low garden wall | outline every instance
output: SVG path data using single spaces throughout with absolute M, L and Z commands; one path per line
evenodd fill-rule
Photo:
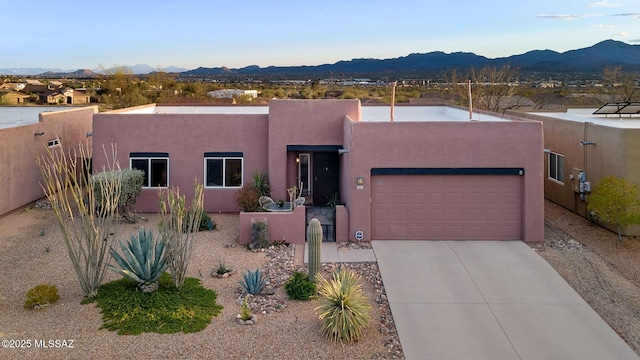
M 266 218 L 270 241 L 283 241 L 290 244 L 305 244 L 306 222 L 306 211 L 305 206 L 298 206 L 291 212 L 241 212 L 239 216 L 239 243 L 244 245 L 251 243 L 251 220 L 254 218 Z

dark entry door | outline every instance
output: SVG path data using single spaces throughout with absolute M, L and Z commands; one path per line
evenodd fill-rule
M 336 194 L 339 196 L 339 154 L 336 152 L 317 152 L 313 154 L 313 204 L 316 206 L 326 206 L 327 202 Z

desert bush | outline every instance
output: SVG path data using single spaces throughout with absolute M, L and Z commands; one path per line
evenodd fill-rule
M 600 181 L 588 198 L 587 209 L 594 214 L 596 219 L 603 222 L 609 222 L 615 224 L 617 228 L 618 238 L 620 242 L 622 241 L 621 228 L 627 226 L 640 223 L 640 192 L 636 184 L 628 182 L 624 179 L 613 176 L 609 176 Z
M 37 285 L 29 290 L 26 295 L 26 300 L 24 304 L 24 309 L 32 309 L 37 306 L 42 306 L 51 304 L 55 302 L 59 299 L 58 290 L 56 286 L 52 285 Z
M 252 186 L 245 186 L 240 189 L 234 194 L 234 198 L 242 211 L 247 212 L 260 211 L 261 209 L 259 201 L 260 194 L 256 188 Z
M 356 341 L 361 337 L 363 328 L 369 322 L 369 313 L 371 308 L 361 287 L 360 280 L 360 276 L 349 270 L 341 268 L 333 271 L 331 281 L 326 280 L 320 273 L 316 277 L 316 281 L 319 285 L 319 292 L 322 304 L 315 309 L 320 318 L 323 322 L 322 329 L 324 334 L 330 339 L 336 341 Z
M 310 281 L 308 275 L 302 272 L 294 271 L 292 275 L 289 277 L 285 283 L 285 288 L 286 292 L 290 299 L 301 300 L 308 300 L 316 295 L 317 289 L 315 282 Z
M 265 172 L 253 172 L 253 181 L 252 185 L 258 192 L 258 196 L 270 196 L 271 190 L 268 178 L 268 174 Z
M 215 222 L 212 219 L 204 210 L 201 215 L 200 220 L 195 223 L 192 231 L 207 231 L 214 230 L 216 226 Z M 189 213 L 187 213 L 187 218 L 183 221 L 184 232 L 187 232 L 188 230 L 186 227 L 191 223 L 191 219 L 189 217 Z
M 122 170 L 118 170 L 104 171 L 91 176 L 91 183 L 94 188 L 97 202 L 100 203 L 101 201 L 102 188 L 106 182 L 121 180 L 121 188 L 120 195 L 118 199 L 118 211 L 121 216 L 131 222 L 135 222 L 135 218 L 131 214 L 135 212 L 135 205 L 137 198 L 141 193 L 144 180 L 144 172 L 137 169 L 126 169 Z
M 254 271 L 247 270 L 243 275 L 243 280 L 239 281 L 241 286 L 245 291 L 245 292 L 252 295 L 256 295 L 260 293 L 264 287 L 266 283 L 266 279 L 264 278 L 262 273 L 260 269 L 257 269 Z
M 184 195 L 180 195 L 179 189 L 173 187 L 170 189 L 164 190 L 159 193 L 160 206 L 160 219 L 158 226 L 160 232 L 160 236 L 166 243 L 166 256 L 169 267 L 168 268 L 177 288 L 180 289 L 184 282 L 189 262 L 195 246 L 195 238 L 192 233 L 200 226 L 204 204 L 203 186 L 196 181 L 194 195 L 189 207 L 186 206 L 186 199 Z
M 146 231 L 140 228 L 138 236 L 132 235 L 128 243 L 120 242 L 120 247 L 124 256 L 121 256 L 114 248 L 110 249 L 110 254 L 119 266 L 119 268 L 112 265 L 106 265 L 109 269 L 126 277 L 130 278 L 138 283 L 138 287 L 144 292 L 152 292 L 158 289 L 158 280 L 168 267 L 165 257 L 165 242 L 161 239 L 154 240 L 152 230 Z
M 60 226 L 63 238 L 80 287 L 85 297 L 95 296 L 100 285 L 105 276 L 108 251 L 115 237 L 117 226 L 118 200 L 120 196 L 122 182 L 120 176 L 114 176 L 111 181 L 103 182 L 98 195 L 95 187 L 89 185 L 87 176 L 76 176 L 82 173 L 88 168 L 88 159 L 92 158 L 91 148 L 87 143 L 69 152 L 60 151 L 45 148 L 46 153 L 35 160 L 43 178 L 42 187 Z M 116 151 L 113 146 L 109 170 L 117 170 Z

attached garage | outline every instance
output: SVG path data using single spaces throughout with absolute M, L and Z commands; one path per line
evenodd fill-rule
M 377 240 L 521 240 L 523 236 L 523 169 L 373 169 L 371 178 L 372 218 L 372 239 Z

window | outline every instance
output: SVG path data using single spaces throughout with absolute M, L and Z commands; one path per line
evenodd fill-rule
M 53 147 L 60 146 L 60 138 L 54 138 L 56 139 L 49 140 L 47 145 L 49 148 Z
M 168 153 L 130 153 L 130 168 L 142 170 L 145 173 L 144 178 L 143 187 L 168 187 L 168 161 L 169 163 Z
M 564 156 L 556 153 L 550 152 L 548 160 L 548 177 L 559 182 L 564 183 Z
M 232 187 L 237 188 L 242 187 L 243 181 L 243 162 L 242 153 L 205 153 L 204 163 L 205 187 Z

